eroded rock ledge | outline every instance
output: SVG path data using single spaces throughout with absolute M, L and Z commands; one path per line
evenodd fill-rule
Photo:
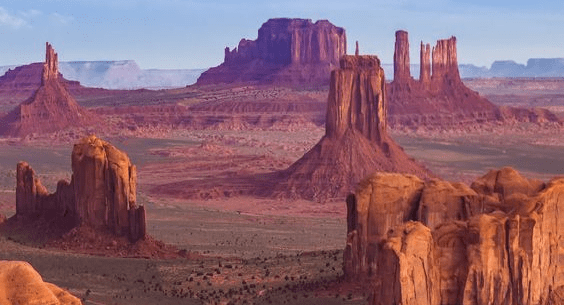
M 414 176 L 405 174 L 378 173 L 368 177 L 360 183 L 356 193 L 348 197 L 348 235 L 344 258 L 344 273 L 351 279 L 370 279 L 374 285 L 371 304 L 552 304 L 555 290 L 564 285 L 560 256 L 564 225 L 559 220 L 561 211 L 564 207 L 564 178 L 556 178 L 546 184 L 538 180 L 524 178 L 510 167 L 491 171 L 468 186 L 436 179 L 425 182 Z
M 72 166 L 73 174 L 70 182 L 64 180 L 58 181 L 56 193 L 49 194 L 36 176 L 32 168 L 24 161 L 17 164 L 16 209 L 16 218 L 25 218 L 39 215 L 57 219 L 62 226 L 71 227 L 84 225 L 98 229 L 108 230 L 118 236 L 127 236 L 133 242 L 144 238 L 146 234 L 145 215 L 144 207 L 136 205 L 136 186 L 137 182 L 136 167 L 131 163 L 127 154 L 95 136 L 85 137 L 74 145 L 72 156 Z

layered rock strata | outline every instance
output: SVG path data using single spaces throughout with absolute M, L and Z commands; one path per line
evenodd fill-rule
M 16 217 L 23 218 L 39 215 L 58 219 L 69 227 L 84 225 L 98 229 L 107 230 L 119 236 L 127 236 L 133 241 L 144 238 L 146 234 L 145 215 L 144 207 L 136 205 L 136 166 L 132 165 L 127 155 L 110 144 L 93 136 L 81 140 L 74 146 L 72 154 L 72 167 L 73 173 L 70 183 L 63 180 L 59 182 L 55 193 L 49 194 L 36 176 L 32 168 L 25 161 L 17 164 L 16 209 Z
M 425 182 L 412 175 L 377 173 L 368 177 L 360 183 L 355 194 L 347 197 L 348 235 L 344 258 L 344 271 L 348 278 L 369 279 L 374 283 L 371 304 L 551 304 L 558 296 L 553 291 L 562 290 L 563 283 L 561 254 L 564 226 L 558 221 L 559 212 L 564 206 L 564 179 L 556 178 L 545 184 L 541 181 L 524 178 L 510 167 L 490 172 L 474 182 L 470 187 L 435 179 Z
M 209 69 L 198 78 L 197 84 L 236 83 L 268 83 L 296 85 L 327 85 L 330 71 L 338 66 L 339 60 L 346 52 L 346 35 L 344 29 L 335 26 L 326 20 L 321 20 L 314 23 L 308 19 L 298 19 L 278 18 L 269 20 L 260 27 L 256 40 L 241 39 L 237 48 L 232 49 L 226 48 L 224 61 L 220 66 Z
M 65 290 L 51 283 L 44 282 L 41 276 L 29 263 L 20 261 L 0 261 L 0 304 L 7 305 L 30 304 L 74 305 L 78 305 L 82 304 L 80 300 Z
M 404 153 L 403 149 L 394 142 L 387 134 L 387 105 L 384 73 L 377 56 L 342 56 L 340 63 L 340 69 L 332 71 L 327 110 L 325 136 L 313 148 L 281 174 L 283 180 L 276 186 L 275 191 L 309 199 L 322 200 L 329 198 L 342 197 L 354 190 L 355 185 L 365 176 L 375 171 L 384 171 L 410 173 L 423 177 L 429 176 L 429 172 Z
M 58 57 L 51 45 L 47 42 L 46 47 L 46 59 L 43 64 L 42 71 L 41 84 L 31 97 L 22 103 L 0 120 L 0 134 L 11 136 L 24 136 L 33 133 L 47 133 L 56 131 L 71 127 L 81 127 L 93 124 L 96 120 L 91 114 L 78 105 L 76 101 L 69 93 L 64 80 L 59 79 L 58 62 Z

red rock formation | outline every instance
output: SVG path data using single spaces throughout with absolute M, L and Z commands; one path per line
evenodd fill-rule
M 419 80 L 423 87 L 423 88 L 428 90 L 431 80 L 431 74 L 430 51 L 430 44 L 425 44 L 421 41 L 420 58 L 420 75 Z
M 412 79 L 410 73 L 409 45 L 408 37 L 408 33 L 402 30 L 396 31 L 396 39 L 394 53 L 394 80 L 403 81 L 409 81 Z
M 0 134 L 12 136 L 24 136 L 31 133 L 47 133 L 57 131 L 65 128 L 77 126 L 86 126 L 96 122 L 96 119 L 78 105 L 76 101 L 69 93 L 62 80 L 59 79 L 58 66 L 58 56 L 47 42 L 46 49 L 46 60 L 43 66 L 41 82 L 41 86 L 35 92 L 32 97 L 25 101 L 0 120 Z
M 144 207 L 136 205 L 136 168 L 131 163 L 127 155 L 110 144 L 91 135 L 75 144 L 72 155 L 72 163 L 73 173 L 71 182 L 59 181 L 55 194 L 49 194 L 36 177 L 33 171 L 26 162 L 18 162 L 17 171 L 16 204 L 16 217 L 21 218 L 47 214 L 67 223 L 72 226 L 83 225 L 98 229 L 106 229 L 119 236 L 128 236 L 133 241 L 144 238 L 146 234 L 145 217 Z
M 205 72 L 198 79 L 198 84 L 230 83 L 246 82 L 286 84 L 295 85 L 323 85 L 327 83 L 329 72 L 338 65 L 340 57 L 346 53 L 346 37 L 344 29 L 336 27 L 326 20 L 320 20 L 314 24 L 308 19 L 295 19 L 280 18 L 267 20 L 259 30 L 257 41 L 242 39 L 237 48 L 231 50 L 226 47 L 224 63 Z
M 324 200 L 328 198 L 343 197 L 354 189 L 357 183 L 364 177 L 376 171 L 385 171 L 411 173 L 424 177 L 428 176 L 429 172 L 406 155 L 403 151 L 387 134 L 386 110 L 387 106 L 384 74 L 378 58 L 374 56 L 343 56 L 340 63 L 341 68 L 332 72 L 327 110 L 326 133 L 319 143 L 281 174 L 282 180 L 275 188 L 274 192 L 292 196 L 297 196 L 309 199 Z
M 510 168 L 490 172 L 473 183 L 471 189 L 464 185 L 435 180 L 424 182 L 410 175 L 380 173 L 370 176 L 361 182 L 355 194 L 347 198 L 348 237 L 344 255 L 344 271 L 348 278 L 370 279 L 375 284 L 371 304 L 472 304 L 476 305 L 495 304 L 557 304 L 548 302 L 558 297 L 554 292 L 564 289 L 563 266 L 560 241 L 564 235 L 564 226 L 558 220 L 564 204 L 564 179 L 558 177 L 546 185 L 538 180 L 526 179 Z
M 0 304 L 6 305 L 29 304 L 77 305 L 79 305 L 83 303 L 76 297 L 71 294 L 67 291 L 51 283 L 44 282 L 41 276 L 29 263 L 21 261 L 8 261 L 0 260 Z
M 458 67 L 456 41 L 455 37 L 438 41 L 432 50 L 432 64 L 430 60 L 431 56 L 430 45 L 421 42 L 420 59 L 420 72 L 419 81 L 415 81 L 409 74 L 409 45 L 407 31 L 397 31 L 394 58 L 394 79 L 387 87 L 389 99 L 389 122 L 392 127 L 407 127 L 416 128 L 422 126 L 433 128 L 453 128 L 471 125 L 478 125 L 488 122 L 533 122 L 537 123 L 552 122 L 559 122 L 558 118 L 548 111 L 511 108 L 499 108 L 483 97 L 466 87 L 461 80 Z

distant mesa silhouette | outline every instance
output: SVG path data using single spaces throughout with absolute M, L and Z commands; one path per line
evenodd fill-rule
M 226 48 L 224 61 L 221 65 L 211 68 L 203 73 L 198 79 L 197 84 L 240 83 L 302 85 L 328 85 L 330 72 L 338 66 L 340 58 L 346 54 L 346 37 L 345 30 L 332 24 L 326 20 L 320 20 L 314 23 L 309 19 L 271 18 L 260 27 L 256 40 L 241 39 L 237 48 L 232 49 Z

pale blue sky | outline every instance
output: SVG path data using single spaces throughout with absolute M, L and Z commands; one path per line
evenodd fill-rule
M 220 0 L 163 0 L 159 1 L 139 0 L 1 0 L 0 5 L 0 65 L 22 64 L 44 60 L 44 41 L 52 42 L 62 61 L 134 59 L 143 68 L 204 68 L 220 64 L 223 59 L 223 50 L 226 46 L 235 47 L 241 38 L 256 39 L 258 29 L 268 18 L 281 17 L 325 19 L 346 29 L 349 54 L 354 52 L 354 41 L 359 40 L 362 54 L 377 54 L 384 63 L 392 63 L 394 32 L 398 29 L 406 29 L 410 35 L 412 63 L 418 63 L 419 40 L 433 43 L 438 39 L 455 35 L 458 39 L 459 62 L 490 66 L 495 59 L 510 59 L 522 63 L 532 57 L 564 57 L 564 2 L 560 0 L 540 1 L 503 1 L 433 0 L 429 1 L 407 0 L 344 1 L 340 0 L 250 0 L 242 1 Z

